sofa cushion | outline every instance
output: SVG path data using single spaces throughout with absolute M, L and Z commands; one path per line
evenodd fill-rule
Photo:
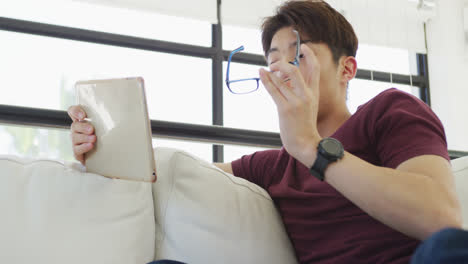
M 158 180 L 153 186 L 157 236 L 156 243 L 156 259 L 169 259 L 182 261 L 193 264 L 202 263 L 297 263 L 293 249 L 276 208 L 268 194 L 260 187 L 243 179 L 235 177 L 222 171 L 214 166 L 187 153 L 167 148 L 155 148 L 155 155 Z
M 458 158 L 451 161 L 452 165 L 452 170 L 454 174 L 457 193 L 462 209 L 463 225 L 464 229 L 468 229 L 468 156 L 464 157 Z
M 57 161 L 45 160 L 30 161 L 9 156 L 0 156 L 0 210 L 1 214 L 0 237 L 0 263 L 126 263 L 149 263 L 154 257 L 155 227 L 151 183 L 114 180 L 97 175 L 78 171 Z

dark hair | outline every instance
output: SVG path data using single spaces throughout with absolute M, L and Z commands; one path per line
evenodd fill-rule
M 288 1 L 278 7 L 276 14 L 270 17 L 265 18 L 262 27 L 262 43 L 265 56 L 267 56 L 267 52 L 270 48 L 272 39 L 275 33 L 282 28 L 291 26 L 300 32 L 302 38 L 315 43 L 324 43 L 329 47 L 332 53 L 335 64 L 337 64 L 341 56 L 356 56 L 358 44 L 358 40 L 354 31 L 350 23 L 338 12 L 327 3 L 321 0 L 303 0 L 301 1 Z

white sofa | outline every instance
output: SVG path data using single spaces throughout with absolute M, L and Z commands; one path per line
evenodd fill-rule
M 30 160 L 9 156 L 0 156 L 0 263 L 101 263 L 141 264 L 161 259 L 170 259 L 193 263 L 293 263 L 297 262 L 291 245 L 275 207 L 267 193 L 259 187 L 244 180 L 225 173 L 215 167 L 184 152 L 166 148 L 156 148 L 155 153 L 158 179 L 156 183 L 139 182 L 111 179 L 94 174 L 86 173 L 78 163 L 68 164 L 47 160 Z
M 185 152 L 166 148 L 155 148 L 158 180 L 155 184 L 111 179 L 85 172 L 78 163 L 69 164 L 48 160 L 30 160 L 9 156 L 0 156 L 0 263 L 147 263 L 153 260 L 170 259 L 193 263 L 297 263 L 292 246 L 286 234 L 280 218 L 268 194 L 261 188 L 244 180 L 225 173 L 213 166 Z M 463 207 L 465 227 L 468 227 L 468 157 L 452 161 L 459 196 Z

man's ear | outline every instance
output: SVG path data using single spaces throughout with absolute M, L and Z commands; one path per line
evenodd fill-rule
M 347 83 L 354 78 L 357 72 L 357 62 L 354 56 L 343 56 L 340 61 L 341 67 L 341 82 L 346 84 Z

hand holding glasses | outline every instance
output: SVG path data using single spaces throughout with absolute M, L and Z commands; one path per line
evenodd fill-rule
M 259 89 L 259 82 L 260 78 L 248 78 L 231 80 L 229 79 L 230 67 L 231 60 L 233 55 L 244 50 L 244 46 L 240 46 L 240 47 L 232 51 L 229 56 L 228 60 L 226 78 L 226 84 L 230 92 L 236 94 L 245 94 L 253 92 Z M 296 51 L 294 60 L 288 63 L 299 67 L 300 57 L 300 37 L 298 31 L 294 30 L 293 31 L 296 35 Z

